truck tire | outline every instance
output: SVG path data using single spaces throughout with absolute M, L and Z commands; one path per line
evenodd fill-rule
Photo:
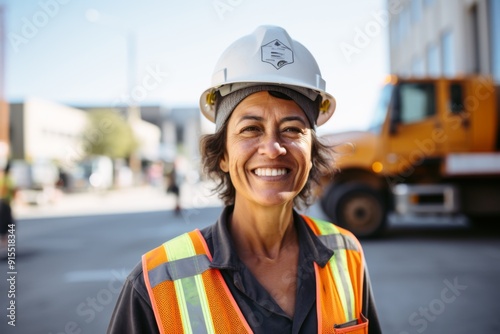
M 321 200 L 320 204 L 325 214 L 331 219 L 333 223 L 350 231 L 359 238 L 378 236 L 385 230 L 387 218 L 387 206 L 382 193 L 366 185 L 358 183 L 343 183 L 341 184 L 333 184 L 325 195 Z

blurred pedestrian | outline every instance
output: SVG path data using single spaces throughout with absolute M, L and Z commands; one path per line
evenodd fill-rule
M 311 203 L 312 187 L 324 173 L 332 173 L 331 149 L 320 142 L 314 130 L 329 119 L 335 110 L 335 99 L 328 94 L 315 59 L 303 45 L 292 39 L 283 28 L 272 26 L 261 26 L 252 34 L 239 39 L 224 52 L 216 66 L 211 87 L 203 93 L 200 102 L 201 112 L 216 125 L 216 133 L 204 136 L 201 141 L 203 167 L 218 183 L 217 189 L 226 206 L 215 224 L 203 229 L 181 235 L 148 252 L 126 281 L 111 319 L 108 333 L 344 333 L 381 333 L 361 245 L 351 233 L 333 224 L 299 214 L 296 208 Z
M 12 179 L 10 173 L 10 169 L 11 165 L 9 161 L 2 172 L 0 172 L 0 251 L 3 257 L 6 252 L 8 244 L 8 231 L 12 228 L 15 223 L 13 216 L 12 210 L 11 206 L 15 196 L 16 190 Z
M 180 194 L 180 189 L 178 177 L 176 168 L 175 164 L 174 164 L 171 171 L 168 173 L 167 178 L 167 193 L 172 194 L 174 195 L 175 199 L 175 205 L 174 212 L 177 216 L 181 213 Z
M 62 191 L 67 191 L 69 187 L 68 181 L 69 177 L 67 172 L 61 167 L 58 167 L 58 178 L 56 182 L 56 188 L 61 190 Z

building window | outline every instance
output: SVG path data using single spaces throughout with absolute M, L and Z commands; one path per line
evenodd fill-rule
M 500 2 L 497 0 L 490 0 L 488 4 L 489 4 L 489 19 L 490 27 L 489 31 L 490 33 L 491 65 L 491 69 L 492 75 L 496 83 L 500 83 Z
M 440 62 L 439 51 L 438 46 L 434 44 L 430 44 L 427 49 L 427 74 L 430 76 L 439 76 L 441 71 L 440 68 Z
M 469 61 L 471 67 L 470 72 L 478 74 L 481 70 L 481 66 L 480 62 L 482 51 L 479 47 L 480 36 L 479 33 L 479 24 L 480 20 L 478 10 L 478 4 L 474 3 L 470 8 L 468 12 L 469 26 L 470 42 L 468 46 L 469 52 L 470 52 L 468 56 L 470 58 Z
M 415 76 L 423 76 L 425 73 L 425 69 L 424 62 L 422 58 L 423 57 L 416 56 L 413 58 L 412 65 L 412 75 Z
M 455 59 L 453 43 L 453 35 L 452 31 L 447 31 L 442 34 L 441 38 L 442 60 L 442 68 L 444 76 L 452 76 L 456 75 L 455 69 L 456 69 L 455 63 Z
M 411 0 L 411 18 L 413 23 L 417 23 L 420 19 L 421 17 L 421 0 Z
M 399 17 L 394 17 L 391 21 L 391 44 L 392 46 L 396 46 L 399 42 L 400 38 L 399 37 L 400 34 L 399 29 Z
M 398 23 L 398 33 L 397 38 L 398 42 L 401 42 L 403 40 L 404 32 L 405 34 L 404 28 L 405 30 L 404 23 L 404 9 L 399 16 Z
M 400 15 L 400 25 L 401 35 L 401 39 L 404 39 L 409 32 L 410 30 L 411 19 L 410 14 L 410 9 L 407 5 L 403 10 Z

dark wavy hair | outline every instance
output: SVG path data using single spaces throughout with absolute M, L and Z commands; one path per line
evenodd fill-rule
M 219 164 L 226 151 L 227 127 L 227 120 L 224 125 L 215 133 L 202 136 L 200 140 L 200 145 L 201 159 L 203 170 L 208 177 L 216 181 L 216 186 L 213 191 L 219 193 L 219 198 L 222 199 L 225 205 L 229 205 L 234 204 L 235 196 L 235 189 L 233 185 L 229 174 L 221 170 Z M 312 129 L 312 146 L 311 155 L 312 167 L 309 173 L 307 182 L 294 201 L 294 205 L 300 209 L 304 206 L 308 207 L 314 202 L 313 189 L 314 184 L 319 185 L 321 176 L 332 176 L 336 170 L 331 147 L 321 142 L 317 136 L 315 131 Z

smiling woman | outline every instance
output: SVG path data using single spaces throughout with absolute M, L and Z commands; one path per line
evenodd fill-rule
M 228 121 L 225 153 L 219 164 L 222 171 L 229 174 L 236 191 L 235 205 L 246 207 L 251 210 L 256 205 L 270 206 L 285 203 L 292 206 L 294 199 L 305 185 L 312 164 L 311 159 L 311 126 L 300 107 L 293 100 L 283 100 L 273 97 L 266 90 L 251 95 L 243 100 L 234 110 Z
M 237 91 L 243 95 L 250 94 L 251 96 L 246 99 L 237 107 L 235 111 L 245 110 L 245 106 L 256 101 L 257 105 L 253 107 L 258 109 L 259 97 L 267 95 L 267 100 L 275 103 L 268 106 L 266 106 L 266 100 L 260 101 L 264 108 L 270 109 L 272 105 L 276 108 L 298 110 L 297 116 L 286 115 L 286 110 L 282 110 L 283 118 L 278 130 L 278 134 L 285 138 L 301 138 L 301 142 L 310 137 L 310 146 L 309 158 L 311 167 L 308 171 L 308 181 L 318 182 L 320 176 L 330 173 L 333 165 L 329 148 L 323 145 L 317 138 L 315 131 L 311 130 L 310 122 L 300 107 L 288 96 L 281 92 L 285 91 L 292 96 L 298 94 L 289 89 L 277 86 L 261 86 L 262 91 L 258 93 L 259 87 L 255 86 L 245 91 Z M 204 136 L 201 140 L 201 145 L 203 164 L 208 175 L 219 182 L 217 190 L 227 206 L 234 203 L 235 192 L 230 173 L 221 169 L 220 162 L 226 157 L 227 147 L 233 146 L 225 141 L 230 140 L 226 127 L 221 127 L 215 134 Z M 260 111 L 261 117 L 244 116 L 238 125 L 244 132 L 239 137 L 248 137 L 253 134 L 254 138 L 267 139 L 262 136 L 255 137 L 259 131 L 263 131 L 264 121 L 271 121 L 268 115 L 279 115 L 273 111 L 255 110 L 256 113 Z M 294 199 L 295 205 L 299 207 L 303 204 L 308 205 L 312 202 L 311 190 L 312 186 L 311 182 L 307 182 L 301 189 L 299 193 Z M 280 145 L 280 140 L 269 143 L 286 154 L 286 147 Z M 271 169 L 263 167 L 254 171 L 261 174 L 273 173 Z M 294 148 L 298 145 L 292 141 Z M 248 148 L 241 148 L 248 151 Z M 284 170 L 288 171 L 285 166 Z
M 301 204 L 311 204 L 311 183 L 317 182 L 320 175 L 331 172 L 333 167 L 328 150 L 316 137 L 315 128 L 329 119 L 335 110 L 335 99 L 325 91 L 325 83 L 314 58 L 304 46 L 291 38 L 283 28 L 272 26 L 261 26 L 254 33 L 238 40 L 225 51 L 215 68 L 211 87 L 202 94 L 200 104 L 202 113 L 216 125 L 216 132 L 200 139 L 205 171 L 219 183 L 217 189 L 226 206 L 214 225 L 179 236 L 145 254 L 125 283 L 111 320 L 108 333 L 348 333 L 356 334 L 381 333 L 361 246 L 351 233 L 332 224 L 300 214 L 294 209 Z

